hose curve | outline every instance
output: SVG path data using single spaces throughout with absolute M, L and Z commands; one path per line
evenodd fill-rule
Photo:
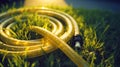
M 21 56 L 24 56 L 26 53 L 28 57 L 33 57 L 40 56 L 44 54 L 44 52 L 49 53 L 57 49 L 58 48 L 66 54 L 74 63 L 80 67 L 88 67 L 88 63 L 70 47 L 68 46 L 67 42 L 74 36 L 78 34 L 79 34 L 79 30 L 78 26 L 76 22 L 70 15 L 66 14 L 66 13 L 51 9 L 45 8 L 22 8 L 15 10 L 2 13 L 1 15 L 0 13 L 0 43 L 1 41 L 0 48 L 0 52 L 7 53 L 8 56 L 11 56 L 13 54 L 17 54 Z M 22 12 L 36 13 L 41 16 L 46 17 L 50 19 L 50 23 L 52 26 L 52 31 L 49 31 L 43 28 L 36 26 L 32 26 L 28 27 L 31 28 L 29 29 L 43 36 L 44 38 L 37 39 L 31 40 L 22 40 L 14 38 L 9 35 L 11 35 L 9 31 L 6 29 L 11 29 L 11 27 L 15 25 L 14 18 L 15 16 L 19 16 L 22 17 L 21 13 L 24 13 Z M 15 15 L 14 17 L 11 15 Z

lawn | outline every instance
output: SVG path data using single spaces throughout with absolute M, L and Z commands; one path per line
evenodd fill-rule
M 82 47 L 82 49 L 78 50 L 80 49 L 75 48 L 75 46 L 68 43 L 75 51 L 79 54 L 89 63 L 91 67 L 118 67 L 120 62 L 120 56 L 119 58 L 120 52 L 119 53 L 120 49 L 119 43 L 120 39 L 119 33 L 120 35 L 120 27 L 119 29 L 120 23 L 120 13 L 111 12 L 107 11 L 97 10 L 89 10 L 81 8 L 76 8 L 78 9 L 71 7 L 62 8 L 58 7 L 48 7 L 50 8 L 62 11 L 72 16 L 77 22 L 78 23 L 81 35 L 83 38 L 84 43 Z M 45 54 L 45 55 L 33 58 L 29 58 L 29 59 L 25 57 L 21 57 L 17 55 L 13 55 L 13 58 L 6 57 L 6 54 L 1 54 L 0 57 L 0 67 L 76 67 L 76 66 L 63 52 L 58 49 L 57 50 L 48 54 Z M 33 36 L 25 36 L 24 34 L 18 35 L 20 34 L 18 30 L 17 31 L 18 36 L 13 35 L 13 37 L 20 39 L 31 39 L 29 38 Z M 4 6 L 0 9 L 1 13 L 5 11 L 11 10 L 15 10 L 16 8 L 14 4 L 14 7 L 8 7 L 8 5 Z M 33 17 L 28 19 L 31 20 L 33 23 L 36 16 Z M 42 18 L 42 20 L 42 21 L 47 22 L 45 21 L 47 20 Z M 25 28 L 21 31 L 24 33 Z M 41 20 L 37 20 L 40 21 L 41 21 Z M 26 25 L 28 24 L 27 22 Z M 16 27 L 15 30 L 17 29 Z M 17 19 L 16 21 L 18 21 Z

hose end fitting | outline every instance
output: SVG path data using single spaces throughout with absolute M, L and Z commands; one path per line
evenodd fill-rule
M 81 49 L 83 45 L 83 39 L 81 35 L 79 34 L 78 34 L 74 36 L 73 37 L 71 40 L 71 44 L 76 48 Z

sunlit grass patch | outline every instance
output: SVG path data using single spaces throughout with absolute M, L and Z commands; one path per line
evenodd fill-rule
M 32 26 L 37 26 L 42 27 L 49 30 L 50 32 L 52 27 L 53 26 L 51 26 L 49 18 L 43 17 L 44 16 L 40 16 L 37 14 L 26 14 L 26 16 L 23 12 L 23 14 L 19 16 L 15 16 L 14 18 L 15 24 L 11 27 L 11 31 L 9 32 L 11 32 L 11 36 L 18 39 L 25 40 L 36 39 L 41 37 L 41 36 L 34 32 L 30 31 L 29 27 Z

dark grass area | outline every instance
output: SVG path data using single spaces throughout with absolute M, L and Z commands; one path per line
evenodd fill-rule
M 15 8 L 13 7 L 17 8 L 22 7 L 24 3 L 24 0 L 0 0 L 0 12 L 3 11 L 5 11 L 10 8 Z M 5 8 L 5 9 L 4 10 L 4 8 Z
M 85 17 L 85 21 L 87 24 L 92 26 L 95 27 L 97 33 L 97 37 L 102 39 L 100 40 L 103 41 L 105 44 L 103 48 L 105 48 L 105 54 L 104 58 L 108 58 L 110 55 L 114 54 L 114 60 L 115 64 L 114 62 L 115 67 L 119 67 L 120 61 L 119 63 L 120 59 L 119 61 L 120 57 L 120 43 L 119 45 L 120 38 L 119 33 L 120 35 L 120 27 L 119 29 L 120 23 L 120 13 L 112 13 L 108 11 L 91 10 L 87 10 L 83 11 L 79 10 L 79 15 L 81 15 Z M 108 30 L 104 33 L 105 34 L 101 36 L 101 31 L 102 33 L 104 28 L 105 30 L 105 25 L 109 25 L 109 26 Z M 102 25 L 98 23 L 103 23 Z
M 113 12 L 98 10 L 89 10 L 83 9 L 79 8 L 81 9 L 79 9 L 74 10 L 73 8 L 73 12 L 74 12 L 79 16 L 83 16 L 85 20 L 84 21 L 87 25 L 93 27 L 94 30 L 95 28 L 97 35 L 98 39 L 101 39 L 99 40 L 104 42 L 103 50 L 104 48 L 104 59 L 106 59 L 112 55 L 113 53 L 114 57 L 114 65 L 112 66 L 119 67 L 120 61 L 119 63 L 120 59 L 119 61 L 120 57 L 120 47 L 119 43 L 120 39 L 118 38 L 120 38 L 119 33 L 120 35 L 120 27 L 119 29 L 120 23 L 120 13 L 116 12 L 117 13 Z M 101 63 L 100 58 L 101 60 L 100 51 L 98 50 L 94 51 L 96 52 L 96 57 L 97 55 L 98 59 L 96 59 L 95 63 L 97 64 Z M 108 25 L 108 27 L 107 31 L 105 31 L 103 30 L 107 28 L 107 27 Z

